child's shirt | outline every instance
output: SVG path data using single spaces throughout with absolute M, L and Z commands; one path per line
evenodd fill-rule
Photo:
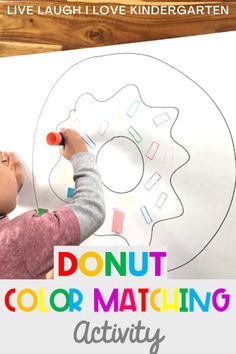
M 75 190 L 71 203 L 52 212 L 48 212 L 39 217 L 35 211 L 26 212 L 10 221 L 7 216 L 0 219 L 0 279 L 9 279 L 40 278 L 53 267 L 53 247 L 56 245 L 77 245 L 82 241 L 92 234 L 100 227 L 104 220 L 105 214 L 105 209 L 101 179 L 96 164 L 95 157 L 89 153 L 79 153 L 72 156 L 71 161 L 74 170 Z
M 40 217 L 33 211 L 27 212 L 10 221 L 7 216 L 0 220 L 0 234 L 1 238 L 0 243 L 1 250 L 0 265 L 0 272 L 1 278 L 16 278 L 20 279 L 27 278 L 37 278 L 46 273 L 49 269 L 53 267 L 53 249 L 54 245 L 76 245 L 80 243 L 80 231 L 79 224 L 75 215 L 69 208 L 64 207 L 54 212 L 47 213 Z

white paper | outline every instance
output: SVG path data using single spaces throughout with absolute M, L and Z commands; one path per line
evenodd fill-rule
M 103 226 L 84 243 L 90 245 L 153 245 L 157 247 L 167 246 L 169 277 L 235 277 L 236 263 L 234 253 L 236 249 L 234 212 L 236 207 L 233 200 L 235 185 L 235 153 L 233 140 L 236 134 L 233 90 L 236 82 L 234 44 L 236 39 L 236 32 L 220 34 L 82 50 L 11 58 L 0 59 L 1 94 L 0 119 L 0 150 L 15 150 L 25 162 L 27 175 L 26 183 L 19 197 L 19 206 L 14 212 L 12 217 L 36 206 L 53 210 L 67 201 L 67 188 L 73 188 L 72 169 L 69 162 L 60 157 L 59 148 L 48 146 L 45 140 L 48 132 L 57 130 L 61 127 L 70 127 L 79 131 L 87 142 L 89 150 L 96 155 L 103 179 L 107 210 L 107 216 Z M 120 234 L 112 232 L 114 209 L 122 211 L 124 215 Z

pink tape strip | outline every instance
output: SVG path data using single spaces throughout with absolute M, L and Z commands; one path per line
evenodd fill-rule
M 159 142 L 158 144 L 155 140 L 150 146 L 146 155 L 146 157 L 152 160 L 153 160 L 155 156 L 159 146 Z
M 112 232 L 121 234 L 123 230 L 124 213 L 122 211 L 114 210 L 113 215 L 112 228 Z

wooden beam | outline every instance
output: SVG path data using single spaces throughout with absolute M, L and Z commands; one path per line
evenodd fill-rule
M 34 43 L 30 43 L 14 42 L 0 41 L 0 52 L 2 57 L 7 56 L 11 56 L 25 54 L 45 53 L 46 52 L 59 51 L 63 49 L 62 46 L 58 45 L 52 45 Z
M 124 16 L 120 15 L 108 15 L 104 16 L 83 14 L 79 15 L 40 15 L 36 13 L 33 15 L 7 15 L 7 5 L 9 5 L 9 1 L 1 1 L 0 14 L 0 43 L 0 56 L 31 53 L 54 50 L 63 50 L 116 44 L 184 36 L 236 30 L 236 2 L 226 1 L 215 2 L 208 1 L 203 4 L 227 4 L 230 8 L 230 14 L 217 16 L 211 15 L 138 15 L 133 16 L 128 14 Z M 90 4 L 101 5 L 102 1 L 77 1 L 76 4 L 63 1 L 26 1 L 13 1 L 14 5 L 18 4 L 22 6 L 31 4 L 35 6 L 40 5 L 44 11 L 47 6 L 64 5 L 70 6 Z M 104 0 L 106 4 L 123 3 L 130 4 L 131 0 L 110 0 L 109 3 Z M 135 3 L 145 4 L 157 4 L 157 2 L 138 0 Z M 197 4 L 203 3 L 200 0 Z M 167 4 L 171 2 L 163 2 Z M 180 2 L 173 2 L 176 4 Z

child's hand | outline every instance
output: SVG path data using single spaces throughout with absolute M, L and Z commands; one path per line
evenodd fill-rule
M 46 279 L 49 280 L 54 279 L 54 269 L 50 270 L 46 275 Z
M 80 135 L 80 134 L 75 131 L 76 130 L 68 129 L 64 129 L 63 127 L 60 131 L 63 135 L 65 139 L 65 147 L 64 145 L 61 149 L 61 153 L 66 159 L 70 160 L 70 159 L 75 153 L 84 152 L 88 152 L 87 147 L 84 141 Z
M 1 163 L 8 167 L 12 171 L 15 176 L 17 184 L 17 191 L 19 192 L 24 182 L 24 174 L 23 167 L 21 162 L 17 157 L 17 155 L 11 152 L 2 152 L 1 154 L 0 152 Z

